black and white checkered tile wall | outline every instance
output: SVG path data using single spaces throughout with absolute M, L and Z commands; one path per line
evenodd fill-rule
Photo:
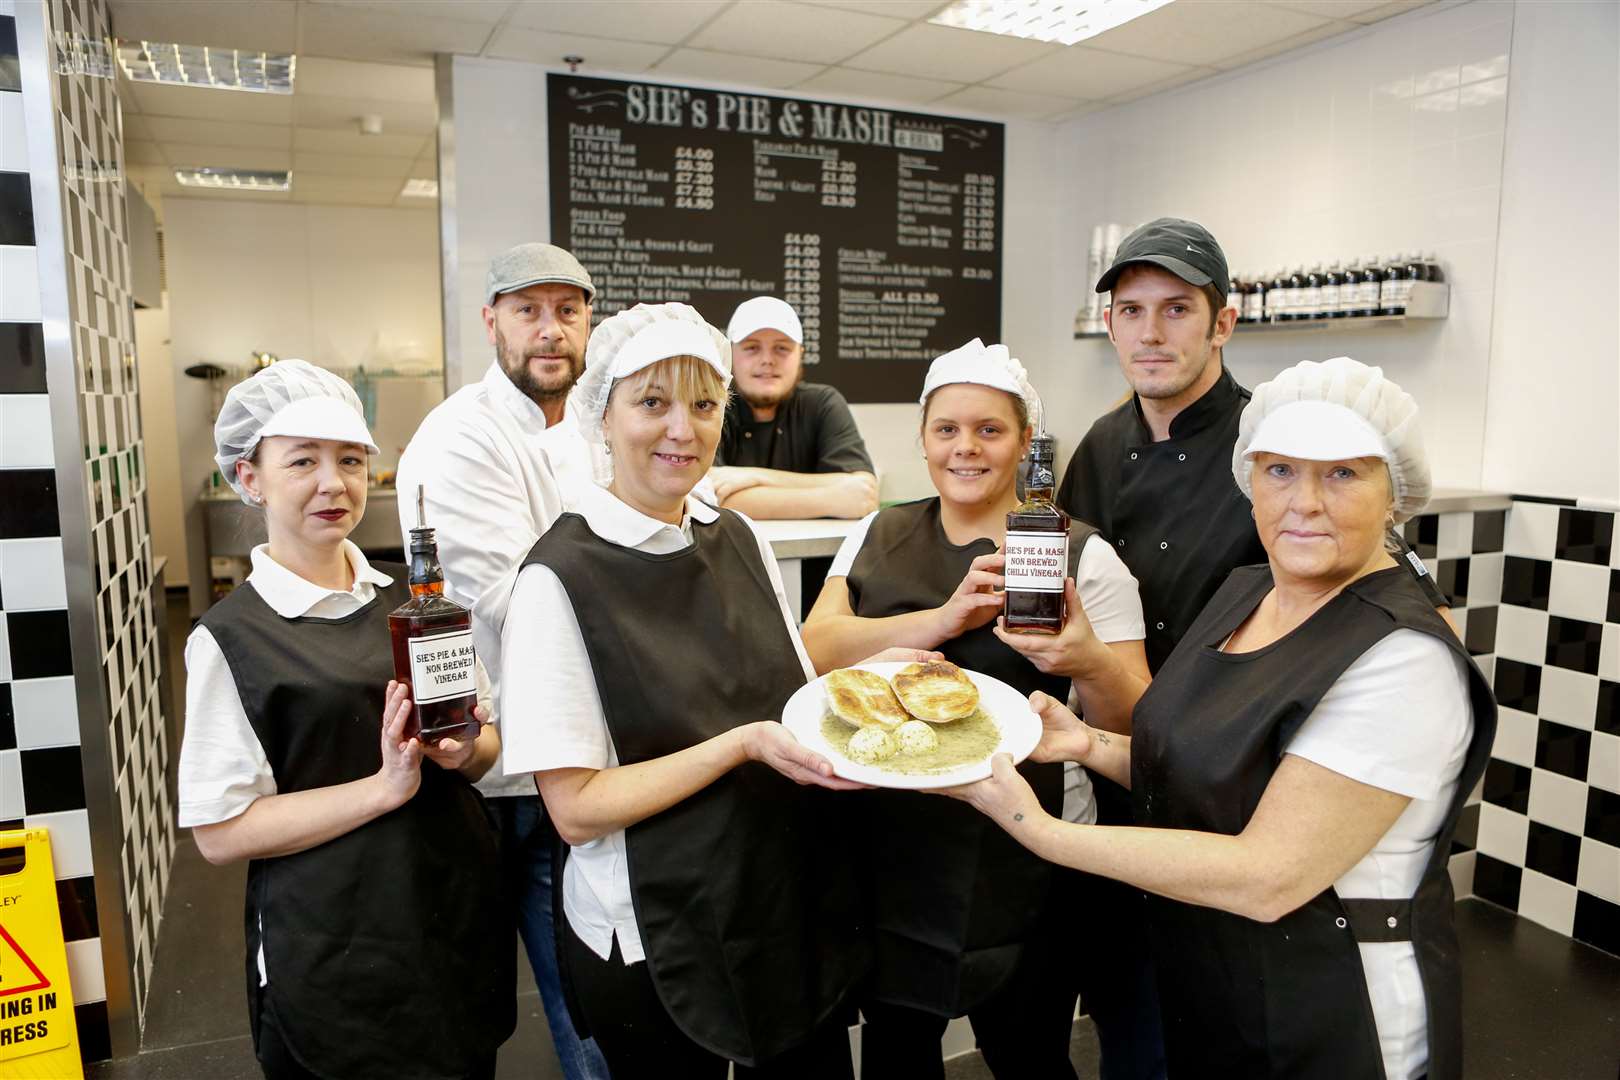
M 1465 604 L 1464 637 L 1492 676 L 1500 711 L 1499 731 L 1478 806 L 1460 835 L 1453 876 L 1467 857 L 1473 893 L 1579 940 L 1620 955 L 1620 546 L 1615 545 L 1615 513 L 1518 498 L 1501 524 L 1480 514 L 1421 519 L 1408 527 L 1408 536 L 1434 570 L 1441 587 Z M 1499 538 L 1501 554 L 1481 553 Z
M 137 1015 L 142 1014 L 156 930 L 176 837 L 164 779 L 168 754 L 157 692 L 160 655 L 149 590 L 151 561 L 134 350 L 122 173 L 121 114 L 109 68 L 93 61 L 111 32 L 103 0 L 50 0 L 47 10 L 59 161 L 29 162 L 13 0 L 0 0 L 0 827 L 41 825 L 50 828 L 82 1046 L 88 1061 L 110 1056 L 105 964 L 129 965 Z M 76 672 L 71 651 L 56 476 L 63 470 L 83 470 L 96 594 L 94 609 L 99 664 Z M 100 882 L 101 889 L 122 887 L 128 957 L 103 956 L 91 859 L 93 837 L 119 836 L 122 882 Z M 85 777 L 80 747 L 87 734 L 106 740 L 112 760 L 117 823 L 90 828 L 85 783 L 108 783 L 109 777 Z M 35 243 L 61 243 L 69 275 L 67 311 L 43 313 Z M 63 317 L 70 327 L 75 366 L 73 385 L 48 384 L 41 326 L 43 317 Z M 82 458 L 55 460 L 50 400 L 65 394 L 76 404 Z M 79 717 L 74 677 L 103 679 L 111 717 Z M 59 183 L 64 221 L 35 223 L 30 188 L 38 183 Z M 83 724 L 104 724 L 107 732 L 85 732 Z

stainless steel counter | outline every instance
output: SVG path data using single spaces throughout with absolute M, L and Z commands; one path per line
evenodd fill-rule
M 1439 514 L 1467 511 L 1507 510 L 1511 505 L 1513 499 L 1507 494 L 1460 488 L 1437 488 L 1432 492 L 1430 501 L 1424 510 L 1423 514 Z

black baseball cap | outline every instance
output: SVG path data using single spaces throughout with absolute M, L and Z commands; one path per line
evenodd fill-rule
M 1148 263 L 1159 266 L 1195 286 L 1213 285 L 1224 300 L 1229 290 L 1230 276 L 1224 252 L 1206 228 L 1189 220 L 1165 217 L 1154 220 L 1134 230 L 1120 243 L 1113 262 L 1096 283 L 1095 292 L 1100 293 L 1111 292 L 1123 270 L 1131 264 Z

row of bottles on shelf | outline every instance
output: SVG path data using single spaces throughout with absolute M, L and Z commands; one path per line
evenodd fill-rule
M 1237 310 L 1240 324 L 1278 323 L 1339 318 L 1406 315 L 1415 282 L 1444 282 L 1444 272 L 1433 254 L 1399 253 L 1392 258 L 1366 257 L 1348 262 L 1318 263 L 1311 267 L 1299 266 L 1261 275 L 1235 275 L 1229 285 L 1228 304 Z

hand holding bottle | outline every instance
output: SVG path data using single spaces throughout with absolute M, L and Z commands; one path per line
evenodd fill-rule
M 404 804 L 414 795 L 420 784 L 420 765 L 424 748 L 417 740 L 404 738 L 404 730 L 412 709 L 408 685 L 392 679 L 388 685 L 382 719 L 380 742 L 382 763 L 375 777 L 381 787 L 385 801 L 391 808 Z
M 941 642 L 947 641 L 991 622 L 1001 613 L 1004 601 L 1000 590 L 1005 580 L 1001 572 L 1004 564 L 1004 557 L 1000 552 L 974 557 L 967 573 L 947 601 L 934 610 L 938 619 L 938 631 Z
M 473 758 L 476 751 L 477 734 L 469 738 L 443 738 L 434 743 L 417 740 L 423 755 L 444 769 L 455 771 L 460 770 Z M 470 712 L 477 725 L 477 730 L 482 731 L 484 725 L 488 723 L 488 714 L 481 705 L 474 705 Z

